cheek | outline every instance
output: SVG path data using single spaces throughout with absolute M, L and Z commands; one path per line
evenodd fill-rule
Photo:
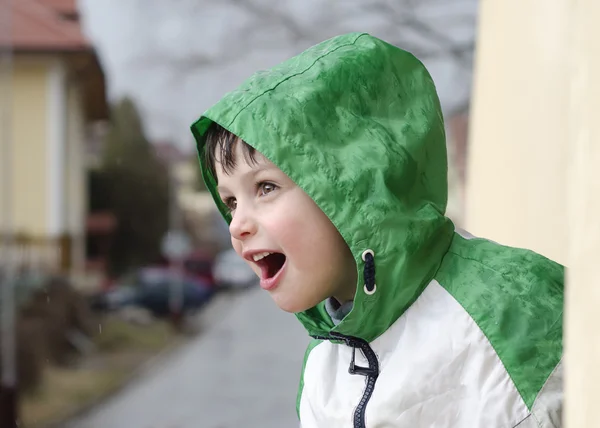
M 233 248 L 237 254 L 241 257 L 242 255 L 242 249 L 241 242 L 238 240 L 232 237 L 231 236 L 231 241 Z
M 285 216 L 280 216 L 270 223 L 272 233 L 280 237 L 280 242 L 285 252 L 294 256 L 295 263 L 301 268 L 314 268 L 315 264 L 324 264 L 329 265 L 342 255 L 346 245 L 343 239 L 335 227 L 324 213 L 310 199 L 294 210 L 286 210 Z
M 292 252 L 297 249 L 302 249 L 306 250 L 310 244 L 313 237 L 313 231 L 311 219 L 306 214 L 304 209 L 286 209 L 280 210 L 274 215 L 272 215 L 268 221 L 264 223 L 264 227 L 268 230 L 269 235 L 277 238 L 280 244 L 286 252 Z
M 242 258 L 242 245 L 240 241 L 235 239 L 232 236 L 231 240 L 234 251 Z M 260 277 L 261 275 L 260 270 L 256 265 L 256 264 L 250 262 L 244 258 L 244 262 L 249 265 L 251 269 L 255 272 L 256 275 Z

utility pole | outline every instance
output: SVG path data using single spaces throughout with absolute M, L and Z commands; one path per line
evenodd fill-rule
M 13 76 L 13 58 L 12 29 L 13 7 L 12 0 L 0 0 L 0 158 L 2 162 L 0 169 L 2 187 L 0 191 L 0 206 L 2 222 L 0 233 L 0 338 L 1 367 L 0 388 L 0 428 L 16 428 L 18 424 L 18 401 L 16 360 L 15 319 L 15 304 L 13 283 L 15 263 L 12 259 L 14 249 L 13 242 L 12 199 L 13 195 L 12 188 L 13 171 L 12 164 L 13 157 L 11 117 L 12 107 L 12 100 L 11 87 Z
M 178 209 L 178 203 L 177 194 L 178 184 L 175 171 L 176 159 L 168 159 L 169 197 L 169 229 L 162 243 L 162 251 L 169 261 L 169 269 L 171 272 L 171 279 L 169 297 L 169 309 L 172 323 L 175 330 L 181 331 L 183 322 L 183 296 L 184 292 L 183 279 L 183 258 L 191 251 L 191 245 L 186 235 L 183 231 L 183 222 Z

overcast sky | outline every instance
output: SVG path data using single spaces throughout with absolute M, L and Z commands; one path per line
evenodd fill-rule
M 126 94 L 134 98 L 143 112 L 147 131 L 152 140 L 169 139 L 188 151 L 194 150 L 188 126 L 226 92 L 233 89 L 257 70 L 268 68 L 327 38 L 350 31 L 365 31 L 413 52 L 427 65 L 436 83 L 446 112 L 461 108 L 468 103 L 472 73 L 472 51 L 475 35 L 477 0 L 397 0 L 393 1 L 337 0 L 196 0 L 79 0 L 83 15 L 85 30 L 97 47 L 107 76 L 110 98 L 114 100 Z

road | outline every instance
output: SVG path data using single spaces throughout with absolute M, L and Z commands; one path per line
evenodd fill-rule
M 149 365 L 137 381 L 93 410 L 68 424 L 67 428 L 268 428 L 298 427 L 295 407 L 297 386 L 305 347 L 308 341 L 307 335 L 295 317 L 278 309 L 265 292 L 257 288 L 248 291 L 218 298 L 202 315 L 203 331 L 191 341 Z

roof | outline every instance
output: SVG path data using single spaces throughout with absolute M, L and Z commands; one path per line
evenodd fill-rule
M 83 34 L 78 17 L 75 0 L 12 0 L 12 19 L 10 23 L 11 34 L 0 33 L 0 46 L 12 46 L 15 51 L 40 51 L 44 52 L 67 51 L 84 51 L 93 49 L 90 43 Z
M 171 165 L 185 160 L 189 157 L 180 150 L 177 146 L 170 142 L 166 141 L 157 141 L 159 142 L 154 142 L 153 146 L 155 154 L 159 161 L 167 165 Z
M 61 14 L 68 15 L 78 15 L 78 10 L 77 5 L 75 0 L 37 0 L 40 2 L 48 6 L 53 8 Z

